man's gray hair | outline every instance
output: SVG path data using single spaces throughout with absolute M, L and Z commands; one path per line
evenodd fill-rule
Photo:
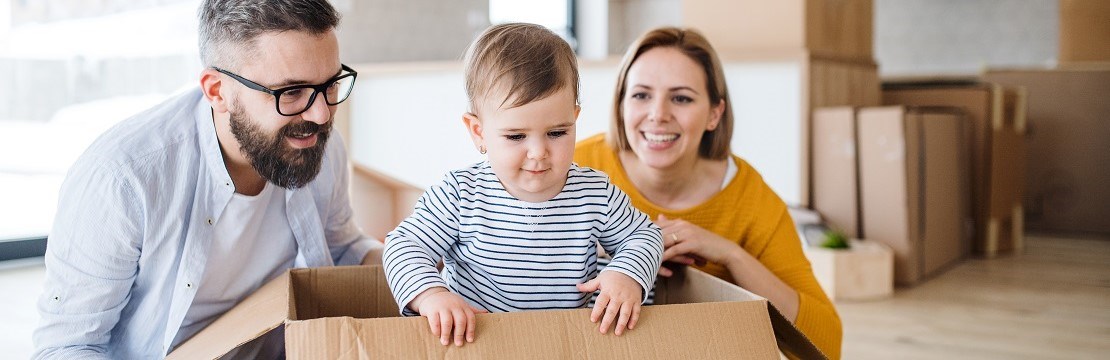
M 340 15 L 327 0 L 204 0 L 199 9 L 199 31 L 198 36 L 201 60 L 205 67 L 216 66 L 230 68 L 237 68 L 244 56 L 255 56 L 253 47 L 256 37 L 268 32 L 301 31 L 316 35 L 323 34 L 335 28 L 339 23 Z

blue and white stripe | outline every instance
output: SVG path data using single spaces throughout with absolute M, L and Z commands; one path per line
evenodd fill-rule
M 598 272 L 597 245 L 601 245 L 614 259 L 604 270 L 621 272 L 635 279 L 642 286 L 646 299 L 655 279 L 663 253 L 661 232 L 646 215 L 632 207 L 627 196 L 608 181 L 604 173 L 572 164 L 563 191 L 547 202 L 532 203 L 519 200 L 508 194 L 488 164 L 484 162 L 447 174 L 443 183 L 433 186 L 422 195 L 412 215 L 387 235 L 384 262 L 388 283 L 404 315 L 416 315 L 405 306 L 428 287 L 443 286 L 462 296 L 473 306 L 493 312 L 545 309 L 581 308 L 590 300 L 590 294 L 580 293 L 575 286 L 595 277 Z M 441 274 L 434 266 L 442 259 L 445 265 Z

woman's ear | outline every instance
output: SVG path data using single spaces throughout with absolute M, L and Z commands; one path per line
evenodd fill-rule
M 480 120 L 478 119 L 476 114 L 469 112 L 467 112 L 462 115 L 463 122 L 466 127 L 468 132 L 471 137 L 474 144 L 483 155 L 485 152 L 485 145 L 483 131 L 484 129 Z
M 214 112 L 219 113 L 223 113 L 228 112 L 228 105 L 227 100 L 222 93 L 222 81 L 217 71 L 211 68 L 207 68 L 200 73 L 200 87 L 204 97 L 209 101 Z
M 712 131 L 716 129 L 719 125 L 725 109 L 727 105 L 724 99 L 721 99 L 716 106 L 711 108 L 711 116 L 710 120 L 707 125 L 706 131 Z

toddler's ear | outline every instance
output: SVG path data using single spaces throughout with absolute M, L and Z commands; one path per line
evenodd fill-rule
M 484 142 L 483 127 L 481 122 L 474 113 L 467 112 L 462 115 L 462 120 L 466 128 L 469 135 L 470 135 L 475 146 L 480 148 L 484 148 Z

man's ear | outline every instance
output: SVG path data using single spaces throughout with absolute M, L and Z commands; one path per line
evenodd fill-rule
M 208 100 L 215 113 L 223 113 L 228 112 L 228 103 L 222 92 L 222 81 L 219 72 L 211 68 L 207 68 L 200 73 L 200 87 L 204 97 Z
M 470 135 L 475 146 L 480 152 L 484 153 L 485 151 L 484 129 L 481 122 L 474 113 L 467 112 L 462 115 L 462 120 L 467 129 L 469 135 Z

